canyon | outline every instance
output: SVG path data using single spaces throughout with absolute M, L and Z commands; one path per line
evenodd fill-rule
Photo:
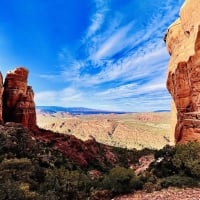
M 168 144 L 173 145 L 173 137 L 170 136 L 170 112 L 163 112 L 141 113 L 112 114 L 73 115 L 68 113 L 62 112 L 49 113 L 44 111 L 36 110 L 37 116 L 37 125 L 41 128 L 48 130 L 54 131 L 60 133 L 69 135 L 73 135 L 80 139 L 84 141 L 95 138 L 96 141 L 104 144 L 119 147 L 131 149 L 133 148 L 140 149 L 146 148 L 159 149 Z
M 39 139 L 40 137 L 40 133 L 45 129 L 64 134 L 74 136 L 84 141 L 95 139 L 98 142 L 108 145 L 126 148 L 135 148 L 139 149 L 148 148 L 152 148 L 161 149 L 165 144 L 170 144 L 172 140 L 169 136 L 169 113 L 159 113 L 113 114 L 89 115 L 82 116 L 80 115 L 68 115 L 66 112 L 51 114 L 39 112 L 36 113 L 36 107 L 34 101 L 34 93 L 32 87 L 28 85 L 28 70 L 23 67 L 18 67 L 12 71 L 8 71 L 4 83 L 2 75 L 0 77 L 0 120 L 1 124 L 5 124 L 9 122 L 21 123 L 25 127 L 35 132 Z M 45 137 L 47 138 L 49 134 Z
M 187 0 L 182 7 L 180 11 L 180 16 L 169 28 L 165 36 L 165 40 L 168 51 L 170 55 L 170 60 L 168 70 L 167 87 L 173 99 L 172 102 L 172 131 L 175 139 L 175 143 L 185 143 L 192 140 L 200 141 L 200 28 L 199 30 L 200 20 L 199 13 L 200 5 L 194 0 Z M 51 121 L 56 118 L 49 115 L 50 123 L 48 124 L 44 124 L 45 119 L 43 119 L 44 115 L 39 115 L 40 119 L 36 122 L 36 112 L 34 100 L 34 93 L 32 87 L 27 85 L 28 74 L 28 70 L 22 67 L 19 67 L 14 70 L 8 72 L 3 83 L 2 73 L 0 76 L 0 123 L 13 122 L 21 123 L 26 127 L 33 130 L 33 129 L 37 128 L 37 123 L 40 123 L 41 128 L 46 128 L 63 133 L 72 135 L 82 131 L 81 138 L 85 140 L 98 137 L 98 135 L 102 135 L 102 131 L 106 133 L 106 139 L 112 141 L 115 136 L 120 138 L 123 132 L 128 131 L 130 136 L 135 134 L 132 131 L 134 127 L 129 128 L 113 116 L 106 119 L 104 115 L 101 119 L 85 120 L 81 121 L 77 118 L 69 117 L 68 121 L 59 120 L 61 123 Z M 126 139 L 134 143 L 141 134 L 135 129 L 136 134 L 133 140 L 127 136 Z M 166 137 L 169 143 L 173 144 L 171 137 Z M 145 145 L 141 144 L 141 148 L 147 147 Z M 111 141 L 108 145 L 113 145 Z M 87 134 L 85 130 L 89 130 Z M 96 129 L 98 133 L 94 133 Z M 134 123 L 134 118 L 131 119 Z
M 28 84 L 28 76 L 29 72 L 25 67 L 20 67 L 8 72 L 4 80 L 0 71 L 0 186 L 0 199 L 111 199 L 115 200 L 142 199 L 150 199 L 154 200 L 163 199 L 169 200 L 188 199 L 199 199 L 200 189 L 200 162 L 200 112 L 200 19 L 199 15 L 200 5 L 196 0 L 186 0 L 180 12 L 180 16 L 169 28 L 164 38 L 170 57 L 167 81 L 167 87 L 172 97 L 171 114 L 172 118 L 170 122 L 170 112 L 138 113 L 75 115 L 65 112 L 44 112 L 36 110 L 34 99 L 34 91 Z M 172 126 L 170 135 L 170 123 Z M 197 143 L 188 141 L 198 141 Z

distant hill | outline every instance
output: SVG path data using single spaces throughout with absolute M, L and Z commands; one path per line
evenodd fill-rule
M 73 115 L 81 115 L 98 114 L 124 114 L 128 112 L 114 111 L 112 111 L 100 110 L 88 108 L 82 107 L 67 107 L 51 106 L 38 106 L 36 107 L 37 111 L 43 112 L 51 114 L 58 112 L 65 112 L 69 113 Z
M 157 111 L 153 111 L 156 112 L 170 112 L 170 110 L 155 110 Z
M 141 149 L 147 147 L 147 148 L 158 149 L 173 141 L 170 135 L 170 113 L 138 113 L 116 114 L 105 114 L 85 115 L 72 115 L 68 113 L 64 112 L 51 113 L 43 112 L 38 111 L 37 114 L 37 125 L 41 128 L 54 131 L 60 133 L 73 135 L 82 140 L 85 141 L 92 138 L 101 143 L 113 146 L 122 147 L 132 149 L 132 148 Z

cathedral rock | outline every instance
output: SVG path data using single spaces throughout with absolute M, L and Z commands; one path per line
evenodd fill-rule
M 2 101 L 3 87 L 3 78 L 1 72 L 0 73 L 0 123 L 1 125 L 3 121 L 2 116 Z
M 199 13 L 200 9 L 200 5 L 199 1 L 195 0 L 186 0 L 180 11 L 180 18 L 175 21 L 169 28 L 165 38 L 167 48 L 171 57 L 169 63 L 168 72 L 167 87 L 169 91 L 173 98 L 172 106 L 173 126 L 173 131 L 175 135 L 175 143 L 184 143 L 192 140 L 196 140 L 200 142 L 200 15 Z
M 0 112 L 2 107 L 2 111 L 0 114 L 0 119 L 2 122 L 2 115 L 4 123 L 9 122 L 14 122 L 21 123 L 26 127 L 30 129 L 34 129 L 36 126 L 36 115 L 34 99 L 34 93 L 31 87 L 27 85 L 28 71 L 27 69 L 21 67 L 11 71 L 9 71 L 6 76 L 3 87 L 2 86 L 2 76 L 0 76 L 0 93 L 2 101 L 0 101 Z M 1 102 L 3 102 L 3 107 L 1 103 Z

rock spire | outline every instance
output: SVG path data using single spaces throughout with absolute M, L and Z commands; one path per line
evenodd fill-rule
M 3 121 L 2 116 L 2 102 L 3 88 L 3 78 L 1 72 L 0 73 L 0 123 L 1 125 Z
M 189 141 L 194 140 L 200 141 L 200 14 L 199 16 L 200 5 L 199 1 L 193 0 L 186 0 L 180 11 L 180 16 L 169 28 L 165 38 L 167 48 L 171 57 L 170 56 L 170 60 L 168 70 L 167 87 L 173 99 L 172 106 L 172 114 L 174 123 L 173 128 L 176 143 L 184 143 Z
M 32 87 L 27 85 L 28 74 L 28 70 L 22 67 L 18 67 L 12 71 L 9 71 L 6 76 L 5 79 L 3 87 L 4 89 L 2 93 L 2 80 L 2 76 L 0 76 L 0 96 L 2 100 L 3 104 L 3 107 L 1 103 L 0 104 L 0 111 L 2 110 L 1 114 L 0 115 L 0 120 L 5 122 L 14 122 L 21 123 L 26 127 L 30 129 L 34 129 L 36 126 L 36 115 L 34 99 L 34 93 L 32 89 Z

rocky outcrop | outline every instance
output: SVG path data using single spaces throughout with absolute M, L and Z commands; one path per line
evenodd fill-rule
M 180 11 L 180 18 L 175 21 L 169 28 L 165 38 L 167 48 L 171 57 L 170 59 L 168 71 L 167 87 L 173 98 L 172 107 L 175 109 L 172 109 L 172 115 L 175 117 L 174 113 L 177 113 L 176 120 L 172 119 L 176 124 L 174 124 L 175 140 L 176 143 L 184 143 L 191 140 L 195 140 L 200 141 L 200 14 L 199 16 L 200 5 L 198 1 L 194 0 L 186 0 Z
M 14 122 L 21 123 L 26 127 L 30 129 L 34 129 L 36 126 L 36 115 L 34 99 L 34 93 L 31 87 L 27 85 L 28 71 L 27 69 L 20 67 L 21 68 L 16 68 L 16 69 L 7 73 L 4 84 L 3 101 L 3 118 L 4 122 Z
M 1 72 L 0 73 L 0 123 L 1 125 L 3 121 L 2 116 L 2 101 L 3 87 L 3 78 Z

